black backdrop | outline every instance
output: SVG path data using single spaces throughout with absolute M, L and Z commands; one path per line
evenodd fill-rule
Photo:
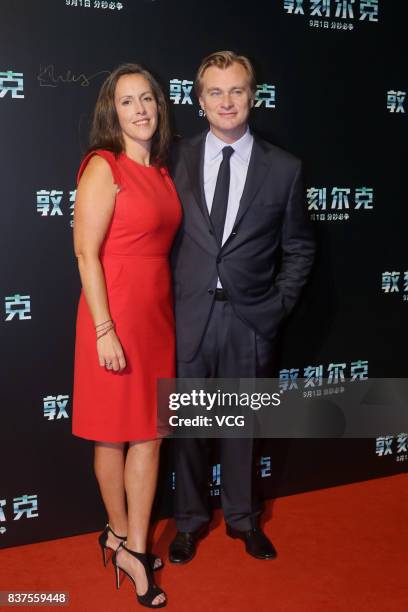
M 0 281 L 2 361 L 0 459 L 0 547 L 100 529 L 105 519 L 92 471 L 92 444 L 70 436 L 74 330 L 79 281 L 72 245 L 71 228 L 76 172 L 87 143 L 90 117 L 100 85 L 108 72 L 124 61 L 140 61 L 156 72 L 169 95 L 172 79 L 172 110 L 176 132 L 189 136 L 206 127 L 194 95 L 185 96 L 201 58 L 211 51 L 229 48 L 250 56 L 256 67 L 260 88 L 258 107 L 252 111 L 251 126 L 264 137 L 301 157 L 305 161 L 307 194 L 305 202 L 315 223 L 319 241 L 318 260 L 302 302 L 286 326 L 281 364 L 282 381 L 294 369 L 301 378 L 308 366 L 319 367 L 326 378 L 334 364 L 343 364 L 347 378 L 358 365 L 371 377 L 405 376 L 407 331 L 403 324 L 408 294 L 405 226 L 407 218 L 402 162 L 407 160 L 406 124 L 408 79 L 404 63 L 405 32 L 408 14 L 405 0 L 337 0 L 311 2 L 307 0 L 232 1 L 197 3 L 184 0 L 124 0 L 120 3 L 91 0 L 2 0 L 0 10 L 1 223 L 0 236 L 1 277 Z M 266 498 L 406 471 L 408 462 L 403 436 L 381 440 L 264 440 L 259 453 L 259 483 Z M 174 477 L 166 445 L 154 516 L 170 515 Z M 216 465 L 209 475 L 213 503 L 217 505 L 219 476 Z M 348 209 L 336 193 L 348 194 Z M 327 379 L 320 386 L 328 391 Z

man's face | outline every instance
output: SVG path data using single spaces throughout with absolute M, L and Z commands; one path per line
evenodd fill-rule
M 246 131 L 248 115 L 253 104 L 253 96 L 250 89 L 248 75 L 244 67 L 238 63 L 234 63 L 224 70 L 211 65 L 202 75 L 202 90 L 199 99 L 201 107 L 205 112 L 211 129 L 215 135 L 226 142 L 231 143 L 240 138 Z

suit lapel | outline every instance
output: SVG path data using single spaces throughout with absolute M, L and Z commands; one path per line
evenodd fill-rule
M 255 135 L 246 179 L 243 192 L 234 225 L 233 232 L 238 225 L 247 211 L 262 185 L 269 170 L 270 165 L 267 159 L 267 151 L 263 148 L 262 143 Z M 204 184 L 204 157 L 206 136 L 207 131 L 192 140 L 186 148 L 184 152 L 184 157 L 188 172 L 191 189 L 199 209 L 210 229 L 212 226 L 205 199 Z M 228 237 L 222 248 L 226 246 L 229 241 Z
M 204 217 L 210 225 L 210 220 L 205 199 L 204 186 L 204 158 L 205 142 L 206 132 L 192 141 L 184 154 L 186 165 L 188 170 L 189 180 L 194 197 Z
M 260 141 L 254 136 L 254 140 L 246 179 L 243 191 L 233 229 L 237 227 L 243 217 L 254 199 L 266 177 L 269 167 L 266 153 L 262 146 Z

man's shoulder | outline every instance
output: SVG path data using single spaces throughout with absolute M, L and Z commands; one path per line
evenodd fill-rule
M 169 164 L 170 168 L 174 171 L 175 166 L 177 165 L 181 157 L 188 156 L 192 151 L 198 147 L 202 146 L 205 140 L 206 132 L 204 132 L 192 137 L 185 137 L 177 136 L 174 138 L 170 148 L 169 160 Z
M 259 137 L 259 136 L 254 134 L 254 141 L 258 147 L 262 150 L 265 156 L 270 159 L 271 162 L 277 163 L 287 166 L 294 167 L 298 168 L 302 163 L 300 158 L 288 151 Z
M 177 136 L 173 141 L 172 145 L 172 149 L 182 152 L 187 151 L 192 148 L 203 145 L 207 131 L 205 131 L 191 137 L 187 137 Z
M 258 150 L 264 157 L 266 161 L 285 168 L 297 170 L 301 164 L 300 158 L 279 146 L 263 139 L 256 134 L 252 133 L 254 139 L 254 143 Z M 174 139 L 171 149 L 171 158 L 173 167 L 181 157 L 187 157 L 199 148 L 203 146 L 208 130 L 206 130 L 192 137 L 178 137 Z

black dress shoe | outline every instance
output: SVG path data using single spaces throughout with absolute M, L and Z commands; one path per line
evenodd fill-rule
M 240 531 L 233 528 L 226 524 L 226 532 L 229 537 L 236 539 L 241 539 L 245 544 L 247 553 L 256 558 L 266 560 L 276 558 L 277 554 L 276 550 L 271 542 L 258 526 L 247 531 Z
M 184 532 L 178 531 L 174 539 L 171 543 L 169 549 L 169 559 L 171 563 L 184 564 L 192 560 L 196 552 L 196 545 L 197 541 L 205 536 L 208 531 L 208 525 L 204 525 L 192 532 Z

